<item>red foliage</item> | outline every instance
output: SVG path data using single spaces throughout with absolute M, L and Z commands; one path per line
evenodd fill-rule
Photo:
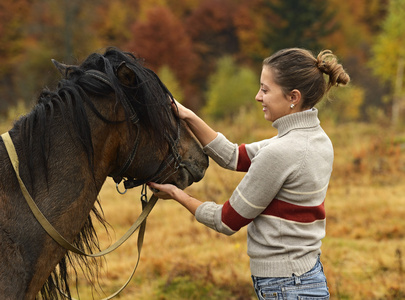
M 171 11 L 163 7 L 157 7 L 148 11 L 147 20 L 143 22 L 138 22 L 133 25 L 132 30 L 132 37 L 131 41 L 127 46 L 128 50 L 135 52 L 141 57 L 145 59 L 147 64 L 156 71 L 161 67 L 165 65 L 170 67 L 175 73 L 181 83 L 189 83 L 196 69 L 197 63 L 197 56 L 193 53 L 191 41 L 187 34 L 181 22 L 173 15 Z
M 236 6 L 232 1 L 226 0 L 207 0 L 201 2 L 201 5 L 193 11 L 186 21 L 187 32 L 193 41 L 193 45 L 196 52 L 203 60 L 206 68 L 208 64 L 208 71 L 212 71 L 211 67 L 216 61 L 220 57 L 227 54 L 233 54 L 238 52 L 238 40 L 236 35 L 233 17 L 236 10 Z

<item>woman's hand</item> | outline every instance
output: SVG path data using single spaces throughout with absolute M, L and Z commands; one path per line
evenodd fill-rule
M 176 196 L 178 196 L 178 194 L 182 194 L 182 193 L 187 195 L 186 193 L 175 186 L 171 184 L 159 184 L 152 182 L 148 183 L 148 185 L 152 190 L 155 196 L 156 196 L 161 199 L 175 199 L 176 201 Z
M 190 117 L 190 115 L 194 114 L 192 111 L 181 104 L 176 100 L 174 98 L 174 100 L 172 103 L 172 109 L 174 112 L 180 119 L 185 120 L 185 119 Z
M 173 98 L 172 107 L 173 111 L 178 117 L 186 122 L 193 133 L 197 138 L 203 147 L 209 143 L 217 137 L 217 133 L 191 110 L 187 108 L 178 102 Z
M 202 203 L 202 202 L 190 196 L 182 190 L 171 184 L 159 184 L 151 182 L 147 184 L 153 191 L 155 196 L 162 199 L 173 199 L 181 204 L 186 208 L 194 215 L 197 209 Z

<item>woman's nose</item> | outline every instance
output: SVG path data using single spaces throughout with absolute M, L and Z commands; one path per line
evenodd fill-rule
M 255 99 L 256 101 L 261 102 L 262 102 L 262 99 L 260 91 L 256 94 Z

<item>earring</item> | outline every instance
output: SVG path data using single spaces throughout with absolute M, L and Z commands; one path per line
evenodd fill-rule
M 296 106 L 293 104 L 291 104 L 290 107 L 292 109 Z

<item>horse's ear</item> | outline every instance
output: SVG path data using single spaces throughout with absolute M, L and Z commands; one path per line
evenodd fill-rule
M 52 63 L 54 64 L 57 69 L 63 76 L 68 77 L 69 73 L 74 69 L 74 66 L 72 65 L 67 65 L 59 62 L 53 59 L 51 59 Z
M 132 87 L 136 85 L 137 84 L 137 80 L 135 72 L 127 66 L 125 62 L 122 62 L 118 67 L 116 73 L 117 77 L 119 80 L 123 85 Z

